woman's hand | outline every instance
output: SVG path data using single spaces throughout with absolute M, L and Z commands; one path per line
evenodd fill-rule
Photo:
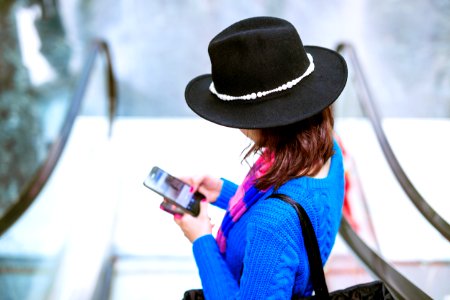
M 174 220 L 177 225 L 179 225 L 184 234 L 192 243 L 197 239 L 202 236 L 207 235 L 212 233 L 213 226 L 207 212 L 208 201 L 202 201 L 200 204 L 200 213 L 197 217 L 193 217 L 193 216 L 187 213 L 180 215 L 178 214 L 174 215 Z
M 192 186 L 194 191 L 197 191 L 201 193 L 205 196 L 207 201 L 211 203 L 216 201 L 219 195 L 222 188 L 223 182 L 222 180 L 206 175 L 196 177 L 182 177 L 181 179 L 185 182 Z

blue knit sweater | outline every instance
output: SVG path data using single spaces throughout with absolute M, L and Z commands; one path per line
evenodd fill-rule
M 278 199 L 268 198 L 273 192 L 272 188 L 243 215 L 230 231 L 227 241 L 226 255 L 221 255 L 213 235 L 202 236 L 193 242 L 193 251 L 205 295 L 207 300 L 224 299 L 291 299 L 293 293 L 306 296 L 312 294 L 312 287 L 309 278 L 309 267 L 297 214 L 290 205 Z M 328 177 L 321 179 L 301 177 L 289 181 L 279 188 L 278 192 L 288 195 L 303 206 L 311 220 L 317 237 L 323 263 L 327 260 L 334 244 L 340 223 L 344 192 L 344 175 L 341 151 L 335 142 L 334 148 L 335 153 L 332 157 Z M 214 204 L 225 209 L 238 186 L 224 179 L 223 187 L 217 200 Z

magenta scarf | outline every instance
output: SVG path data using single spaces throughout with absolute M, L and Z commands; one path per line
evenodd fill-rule
M 220 251 L 223 255 L 226 250 L 227 238 L 229 233 L 235 224 L 246 211 L 264 195 L 267 190 L 259 190 L 254 185 L 257 179 L 264 175 L 272 164 L 273 159 L 265 159 L 266 155 L 262 154 L 252 167 L 242 183 L 238 188 L 234 196 L 230 199 L 227 211 L 224 217 L 220 228 L 219 229 L 216 239 Z

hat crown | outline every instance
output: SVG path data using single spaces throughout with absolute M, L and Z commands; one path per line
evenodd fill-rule
M 301 40 L 294 26 L 286 20 L 269 17 L 257 17 L 243 20 L 230 26 L 213 38 L 208 47 L 212 70 L 212 77 L 216 90 L 220 93 L 237 96 L 273 89 L 302 75 L 310 64 Z

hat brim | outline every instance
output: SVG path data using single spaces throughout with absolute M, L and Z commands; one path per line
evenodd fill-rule
M 186 102 L 193 111 L 201 117 L 214 123 L 228 127 L 246 129 L 256 129 L 276 127 L 295 123 L 318 113 L 333 103 L 339 96 L 346 84 L 348 73 L 346 62 L 340 54 L 330 49 L 314 46 L 304 46 L 305 50 L 313 56 L 315 67 L 314 71 L 293 87 L 282 92 L 276 93 L 251 102 L 247 101 L 222 101 L 209 91 L 209 87 L 213 77 L 209 74 L 198 76 L 189 82 L 185 91 Z

